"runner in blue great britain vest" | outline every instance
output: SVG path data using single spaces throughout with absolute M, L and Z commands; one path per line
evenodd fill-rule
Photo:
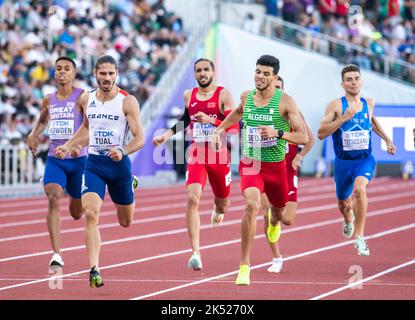
M 396 148 L 392 141 L 385 133 L 376 119 L 373 115 L 374 103 L 373 99 L 365 99 L 360 96 L 360 92 L 362 81 L 359 67 L 354 65 L 346 65 L 342 70 L 341 74 L 342 80 L 341 84 L 346 95 L 339 99 L 333 100 L 328 106 L 318 131 L 319 140 L 332 135 L 335 154 L 334 177 L 339 210 L 344 216 L 343 228 L 342 232 L 346 238 L 350 238 L 354 235 L 356 239 L 354 245 L 359 255 L 367 256 L 371 253 L 364 239 L 364 232 L 368 203 L 366 191 L 367 186 L 373 177 L 376 162 L 372 154 L 372 130 L 386 142 L 388 154 L 395 154 Z M 351 199 L 354 195 L 354 203 Z

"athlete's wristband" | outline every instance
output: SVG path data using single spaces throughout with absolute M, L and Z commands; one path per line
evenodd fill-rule
M 278 139 L 281 139 L 284 134 L 284 131 L 282 130 L 278 130 Z
M 120 147 L 117 147 L 117 151 L 118 149 L 121 153 L 123 158 L 125 155 L 126 157 L 126 153 L 124 149 Z

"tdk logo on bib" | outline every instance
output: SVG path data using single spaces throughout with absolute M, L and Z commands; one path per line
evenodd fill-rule
M 100 130 L 94 132 L 95 142 L 98 145 L 104 146 L 102 145 L 108 146 L 113 144 L 112 139 L 114 136 L 114 132 L 109 130 Z

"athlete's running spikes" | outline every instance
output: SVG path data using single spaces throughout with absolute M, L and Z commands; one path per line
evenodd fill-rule
M 354 225 L 355 217 L 353 212 L 351 212 L 352 218 L 351 222 L 349 223 L 347 223 L 343 221 L 342 225 L 343 227 L 343 236 L 347 238 L 351 238 L 353 236 L 354 230 Z
M 281 257 L 273 259 L 272 264 L 267 270 L 268 272 L 273 273 L 277 273 L 281 272 L 283 266 L 283 262 L 282 255 Z
M 369 248 L 368 247 L 365 241 L 362 236 L 357 236 L 355 241 L 354 245 L 358 252 L 358 255 L 363 256 L 369 256 L 370 254 Z
M 94 288 L 98 288 L 104 286 L 104 283 L 102 278 L 100 274 L 95 268 L 95 266 L 92 268 L 91 269 L 89 275 L 89 279 L 90 287 Z
M 224 218 L 224 214 L 222 213 L 218 213 L 215 211 L 213 211 L 211 215 L 211 223 L 213 227 L 218 226 L 222 223 Z
M 139 182 L 138 177 L 134 175 L 132 175 L 132 184 L 133 192 L 137 189 Z
M 198 271 L 202 270 L 203 266 L 202 265 L 201 257 L 195 252 L 193 252 L 193 253 L 189 260 L 188 261 L 188 268 L 193 270 Z
M 62 267 L 64 266 L 64 262 L 62 258 L 59 254 L 55 253 L 54 253 L 49 263 L 49 267 Z
M 250 267 L 247 265 L 240 265 L 240 269 L 236 280 L 235 283 L 237 285 L 250 285 Z

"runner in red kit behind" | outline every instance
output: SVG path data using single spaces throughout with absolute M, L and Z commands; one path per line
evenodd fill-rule
M 213 82 L 214 74 L 214 65 L 209 59 L 198 59 L 194 65 L 194 73 L 199 86 L 190 90 L 186 90 L 184 94 L 185 106 L 185 111 L 183 115 L 175 125 L 161 136 L 153 138 L 153 144 L 157 146 L 172 137 L 177 131 L 190 125 L 190 132 L 191 144 L 187 161 L 186 181 L 187 195 L 186 221 L 191 245 L 193 252 L 188 262 L 188 268 L 198 271 L 202 269 L 202 262 L 199 248 L 200 244 L 200 230 L 199 203 L 202 192 L 208 177 L 214 194 L 214 210 L 211 216 L 211 222 L 213 226 L 220 225 L 229 206 L 229 199 L 231 178 L 230 163 L 230 157 L 225 142 L 219 153 L 212 149 L 210 143 L 213 131 L 232 110 L 233 102 L 230 92 L 225 88 L 218 86 Z M 239 134 L 239 128 L 237 124 L 227 130 L 229 132 L 234 131 Z M 184 126 L 180 127 L 183 120 Z
M 219 152 L 215 152 L 209 145 L 210 137 L 216 126 L 215 124 L 217 120 L 222 121 L 225 117 L 221 111 L 220 100 L 220 95 L 224 88 L 218 86 L 213 89 L 212 96 L 206 100 L 201 100 L 197 98 L 199 89 L 195 88 L 191 91 L 185 92 L 190 96 L 188 106 L 190 121 L 190 133 L 192 142 L 189 154 L 188 165 L 186 173 L 186 186 L 196 183 L 202 184 L 202 189 L 206 182 L 207 175 L 208 176 L 215 196 L 219 198 L 228 198 L 230 191 L 230 184 L 231 176 L 229 163 L 229 154 L 225 143 L 223 148 Z M 204 97 L 206 94 L 198 95 Z M 223 219 L 223 216 L 218 218 Z

